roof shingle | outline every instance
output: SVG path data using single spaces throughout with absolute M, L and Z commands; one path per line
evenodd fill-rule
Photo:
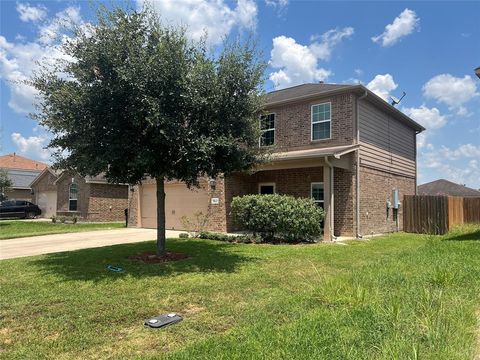
M 458 184 L 452 182 L 444 179 L 441 179 L 424 184 L 418 186 L 417 191 L 419 195 L 444 195 L 466 197 L 480 197 L 480 191 Z
M 26 158 L 15 153 L 0 156 L 0 168 L 11 169 L 34 170 L 41 170 L 45 169 L 48 165 L 44 163 Z

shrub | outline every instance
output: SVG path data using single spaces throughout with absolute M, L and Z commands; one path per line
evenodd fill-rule
M 57 219 L 55 215 L 51 216 L 51 219 L 52 223 L 56 223 L 57 221 Z
M 189 234 L 187 233 L 180 233 L 179 236 L 179 238 L 189 238 Z
M 189 234 L 192 237 L 198 237 L 198 234 L 204 231 L 207 227 L 209 223 L 210 214 L 206 213 L 205 215 L 202 211 L 194 213 L 191 217 L 185 215 L 180 218 L 181 222 L 184 228 Z
M 75 224 L 76 224 L 78 219 L 76 218 L 78 217 L 74 216 L 72 218 L 72 223 Z
M 220 233 L 210 232 L 201 232 L 198 237 L 202 239 L 206 239 L 220 241 L 228 242 L 243 243 L 258 243 L 262 242 L 261 237 L 252 234 L 238 235 L 229 235 Z
M 248 195 L 234 198 L 231 205 L 234 221 L 244 230 L 252 231 L 254 235 L 259 234 L 264 241 L 271 241 L 277 239 L 293 242 L 300 241 L 313 240 L 321 235 L 321 223 L 324 218 L 324 211 L 315 204 L 311 199 L 301 198 L 297 198 L 285 195 L 274 194 L 272 195 Z
M 61 216 L 60 218 L 59 216 L 59 220 L 63 225 L 66 221 L 66 217 L 65 216 Z

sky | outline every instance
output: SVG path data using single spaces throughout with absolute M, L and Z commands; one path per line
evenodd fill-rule
M 480 188 L 480 82 L 473 70 L 480 65 L 480 28 L 478 21 L 480 2 L 475 1 L 375 2 L 268 0 L 257 1 L 249 0 L 165 0 L 153 2 L 154 7 L 166 23 L 187 25 L 190 38 L 197 39 L 207 31 L 209 46 L 220 49 L 224 36 L 253 33 L 268 64 L 265 87 L 266 91 L 312 82 L 324 81 L 328 83 L 362 83 L 389 102 L 392 96 L 399 98 L 406 93 L 398 108 L 428 129 L 418 136 L 418 184 L 443 178 L 475 188 Z M 83 26 L 95 21 L 91 4 L 87 1 L 7 1 L 0 1 L 0 154 L 16 153 L 49 163 L 51 153 L 45 148 L 50 134 L 28 116 L 37 98 L 35 90 L 22 83 L 35 69 L 37 61 L 50 62 L 63 56 L 57 45 L 62 41 L 62 24 L 74 23 Z M 147 0 L 131 0 L 132 8 L 141 8 Z M 110 7 L 114 1 L 108 1 Z

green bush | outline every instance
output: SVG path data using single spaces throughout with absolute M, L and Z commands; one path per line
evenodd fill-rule
M 52 223 L 56 223 L 57 221 L 57 219 L 55 215 L 51 216 L 51 219 Z
M 219 233 L 212 232 L 208 232 L 204 231 L 204 232 L 199 233 L 199 238 L 212 240 L 228 242 L 243 243 L 259 243 L 263 241 L 259 236 L 251 234 L 237 235 L 230 235 Z
M 76 224 L 78 219 L 76 218 L 78 217 L 74 216 L 72 218 L 72 223 L 75 224 Z
M 189 234 L 187 233 L 180 233 L 179 236 L 179 238 L 189 238 Z
M 66 221 L 66 217 L 65 216 L 61 216 L 60 218 L 59 216 L 59 220 L 63 225 Z
M 248 195 L 234 198 L 231 205 L 234 221 L 244 230 L 250 231 L 255 235 L 259 234 L 264 241 L 282 240 L 291 242 L 306 241 L 310 241 L 318 238 L 321 234 L 321 223 L 324 218 L 324 211 L 315 204 L 311 199 L 301 198 L 297 198 L 285 195 L 274 194 L 272 195 Z

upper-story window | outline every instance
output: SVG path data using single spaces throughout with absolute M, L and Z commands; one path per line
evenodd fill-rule
M 312 129 L 311 127 L 312 140 L 331 139 L 331 103 L 327 102 L 329 103 L 324 103 L 311 106 L 311 115 Z
M 77 198 L 78 188 L 76 183 L 72 183 L 69 188 L 69 211 L 76 211 L 77 209 Z
M 275 141 L 275 113 L 265 115 L 261 116 L 260 123 L 261 134 L 260 141 L 260 146 L 269 146 L 274 145 Z

